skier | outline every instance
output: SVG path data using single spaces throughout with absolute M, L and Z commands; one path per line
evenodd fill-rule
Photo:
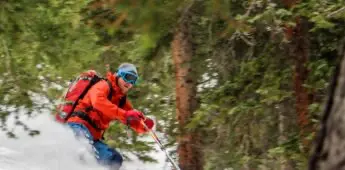
M 72 129 L 77 136 L 84 137 L 89 140 L 93 148 L 96 159 L 102 164 L 111 167 L 110 169 L 116 170 L 120 168 L 123 161 L 123 159 L 120 153 L 106 144 L 102 140 L 102 136 L 105 130 L 108 128 L 111 121 L 118 120 L 130 127 L 139 134 L 147 132 L 147 131 L 141 122 L 143 121 L 150 130 L 154 125 L 153 119 L 145 118 L 142 112 L 135 110 L 130 102 L 126 97 L 127 92 L 135 85 L 138 78 L 137 68 L 133 64 L 127 63 L 123 63 L 118 68 L 117 72 L 114 75 L 110 72 L 107 73 L 107 80 L 101 80 L 92 86 L 87 92 L 83 98 L 78 101 L 75 108 L 66 122 Z

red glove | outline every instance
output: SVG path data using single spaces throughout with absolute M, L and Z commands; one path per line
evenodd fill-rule
M 128 111 L 127 111 L 125 115 L 126 119 L 130 121 L 133 120 L 138 120 L 138 121 L 142 119 L 144 119 L 144 117 L 143 113 L 136 110 L 130 110 Z
M 126 112 L 126 117 L 127 121 L 126 124 L 130 126 L 136 130 L 136 131 L 140 133 L 141 132 L 146 132 L 147 130 L 145 129 L 141 123 L 141 120 L 144 120 L 144 122 L 149 129 L 152 129 L 154 125 L 154 121 L 153 120 L 149 118 L 145 118 L 145 117 L 142 112 L 140 112 L 136 110 L 131 110 Z
M 152 119 L 148 118 L 146 118 L 146 120 L 144 122 L 149 129 L 153 129 L 152 128 L 154 125 L 154 121 Z

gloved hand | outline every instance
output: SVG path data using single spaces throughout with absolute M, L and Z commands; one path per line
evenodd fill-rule
M 154 125 L 154 121 L 152 119 L 148 118 L 146 118 L 144 122 L 149 129 L 153 129 L 152 128 Z
M 127 111 L 125 116 L 126 116 L 127 121 L 126 124 L 130 126 L 135 129 L 136 129 L 137 132 L 146 132 L 147 130 L 141 124 L 141 120 L 143 120 L 146 125 L 149 129 L 152 129 L 154 125 L 154 121 L 153 120 L 149 118 L 145 118 L 144 114 L 142 112 L 135 110 L 129 110 L 131 111 Z
M 130 110 L 126 112 L 125 116 L 127 120 L 136 120 L 141 121 L 139 120 L 144 119 L 144 116 L 142 112 L 135 110 Z

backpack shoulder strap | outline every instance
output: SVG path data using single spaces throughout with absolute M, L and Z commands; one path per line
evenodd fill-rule
M 122 97 L 121 98 L 119 102 L 119 107 L 122 108 L 125 106 L 127 97 L 126 95 Z
M 111 82 L 108 80 L 106 80 L 109 86 L 109 89 L 110 91 L 107 97 L 107 99 L 111 101 L 112 97 L 113 90 Z

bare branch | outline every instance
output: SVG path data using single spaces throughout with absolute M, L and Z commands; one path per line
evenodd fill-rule
M 345 7 L 343 7 L 339 9 L 335 11 L 334 11 L 327 15 L 327 19 L 328 18 L 334 17 L 333 16 L 338 14 L 344 11 L 345 11 Z

